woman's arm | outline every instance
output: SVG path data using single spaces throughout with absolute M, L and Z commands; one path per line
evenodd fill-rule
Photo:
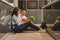
M 25 21 L 23 21 L 16 16 L 15 15 L 12 17 L 12 21 L 13 19 L 17 25 L 21 25 L 27 22 Z
M 21 21 L 20 20 L 19 25 L 22 25 L 26 23 L 26 21 Z

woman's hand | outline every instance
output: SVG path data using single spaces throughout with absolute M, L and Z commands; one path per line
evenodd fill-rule
M 18 24 L 22 25 L 26 23 L 25 21 L 18 22 L 20 23 Z

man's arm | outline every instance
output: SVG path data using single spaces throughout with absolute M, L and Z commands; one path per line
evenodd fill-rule
M 23 21 L 30 22 L 31 22 L 30 19 L 25 16 L 23 16 Z
M 31 22 L 30 19 L 26 18 L 28 19 L 24 19 L 18 23 L 21 25 L 25 23 Z
M 31 22 L 29 18 L 25 19 L 23 19 L 23 21 L 30 22 Z

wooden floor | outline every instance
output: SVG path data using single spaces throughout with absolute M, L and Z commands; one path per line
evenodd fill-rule
M 0 40 L 54 40 L 49 34 L 44 31 L 46 30 L 41 30 L 37 32 L 29 31 L 27 31 L 23 33 L 15 33 L 17 34 L 13 33 L 8 33 Z
M 0 33 L 0 40 L 5 34 L 7 33 Z

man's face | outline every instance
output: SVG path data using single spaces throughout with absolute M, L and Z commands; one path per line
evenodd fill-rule
M 26 10 L 22 10 L 21 13 L 23 15 L 27 14 L 26 13 Z

